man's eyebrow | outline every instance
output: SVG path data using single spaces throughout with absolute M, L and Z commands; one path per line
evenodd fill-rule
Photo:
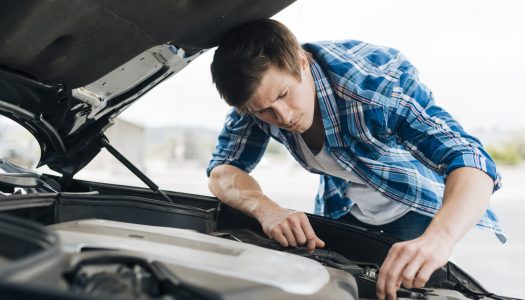
M 272 101 L 273 102 L 277 100 L 281 97 L 282 93 L 283 95 L 289 87 L 288 84 L 287 84 L 282 87 L 277 95 Z M 258 113 L 262 111 L 267 108 L 264 108 L 256 110 L 255 110 L 252 105 L 248 104 L 246 105 L 246 109 L 248 113 Z

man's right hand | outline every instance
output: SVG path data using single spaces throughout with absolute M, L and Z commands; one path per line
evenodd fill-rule
M 301 212 L 288 210 L 276 205 L 271 205 L 270 207 L 260 208 L 257 217 L 262 226 L 263 230 L 267 236 L 277 241 L 283 246 L 290 246 L 294 247 L 299 246 L 306 246 L 307 251 L 311 252 L 316 248 L 321 248 L 325 246 L 325 242 L 317 237 L 305 213 Z
M 256 218 L 262 226 L 264 231 L 270 238 L 274 239 L 284 246 L 301 246 L 305 245 L 308 251 L 312 251 L 316 248 L 324 247 L 325 243 L 316 236 L 312 227 L 308 219 L 304 213 L 292 211 L 283 208 L 263 194 L 259 185 L 255 179 L 242 170 L 234 166 L 228 165 L 219 165 L 212 170 L 210 176 L 208 184 L 211 192 L 226 204 L 251 216 Z

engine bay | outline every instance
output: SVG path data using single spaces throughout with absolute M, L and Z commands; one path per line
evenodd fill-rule
M 11 230 L 2 232 L 3 236 L 19 237 L 18 243 L 11 243 L 12 252 L 1 254 L 0 279 L 5 282 L 22 285 L 28 284 L 61 290 L 72 295 L 103 299 L 244 299 L 248 297 L 252 299 L 375 299 L 375 285 L 379 266 L 370 263 L 351 261 L 341 254 L 329 249 L 317 249 L 309 253 L 304 247 L 284 248 L 276 242 L 248 229 L 214 231 L 207 234 L 188 229 L 161 227 L 97 219 L 90 219 L 58 223 L 45 227 L 2 214 L 2 228 Z M 457 299 L 465 298 L 460 292 L 441 289 L 402 290 L 398 291 L 398 298 L 415 299 L 433 299 L 432 295 L 441 296 L 444 292 Z M 27 249 L 23 255 L 13 248 Z
M 156 192 L 147 189 L 73 180 L 68 192 L 31 194 L 13 194 L 2 199 L 0 224 L 0 294 L 23 300 L 22 294 L 33 293 L 27 298 L 54 299 L 310 299 L 376 299 L 375 290 L 379 267 L 390 247 L 396 240 L 383 234 L 314 215 L 307 215 L 314 229 L 326 243 L 326 247 L 309 252 L 303 247 L 284 247 L 264 235 L 257 221 L 230 208 L 210 197 L 172 192 L 165 193 L 174 202 L 168 203 Z M 506 299 L 487 292 L 464 271 L 450 262 L 434 272 L 425 288 L 409 290 L 402 288 L 397 292 L 398 299 L 470 299 Z

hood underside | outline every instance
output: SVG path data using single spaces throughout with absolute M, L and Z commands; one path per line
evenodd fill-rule
M 217 1 L 206 0 L 184 1 L 168 1 L 64 0 L 45 1 L 15 0 L 0 2 L 0 113 L 16 121 L 29 130 L 40 143 L 41 151 L 40 165 L 47 164 L 51 169 L 71 177 L 88 163 L 100 150 L 104 131 L 111 125 L 114 118 L 150 89 L 183 68 L 206 50 L 217 45 L 222 35 L 233 28 L 251 21 L 270 17 L 293 2 L 289 0 L 239 0 Z
M 253 20 L 270 17 L 288 5 L 293 1 L 219 1 L 207 0 L 185 1 L 178 0 L 134 1 L 104 0 L 59 0 L 49 1 L 14 0 L 0 2 L 0 64 L 28 75 L 39 81 L 74 88 L 89 84 L 151 47 L 168 43 L 176 45 L 189 52 L 216 46 L 222 34 L 234 27 Z

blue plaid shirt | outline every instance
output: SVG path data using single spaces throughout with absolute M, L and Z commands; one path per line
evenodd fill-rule
M 483 148 L 479 140 L 468 134 L 450 114 L 435 104 L 432 92 L 419 81 L 417 69 L 397 50 L 373 45 L 359 41 L 349 40 L 337 42 L 304 43 L 303 48 L 312 54 L 313 60 L 310 65 L 314 80 L 325 130 L 325 143 L 339 164 L 348 170 L 354 172 L 372 187 L 388 198 L 409 206 L 418 213 L 433 216 L 441 206 L 446 176 L 459 167 L 471 167 L 479 169 L 488 174 L 494 181 L 494 191 L 501 187 L 501 178 L 493 161 Z M 229 113 L 207 170 L 208 176 L 214 167 L 221 164 L 230 164 L 248 172 L 254 169 L 261 158 L 271 137 L 284 145 L 298 162 L 307 170 L 322 175 L 316 200 L 315 213 L 332 218 L 337 218 L 351 211 L 353 201 L 346 196 L 346 191 L 351 183 L 339 178 L 320 173 L 308 166 L 298 151 L 291 132 L 266 123 L 250 115 L 241 115 L 234 109 Z M 506 238 L 492 210 L 488 209 L 477 225 L 493 230 L 501 242 L 505 242 Z

